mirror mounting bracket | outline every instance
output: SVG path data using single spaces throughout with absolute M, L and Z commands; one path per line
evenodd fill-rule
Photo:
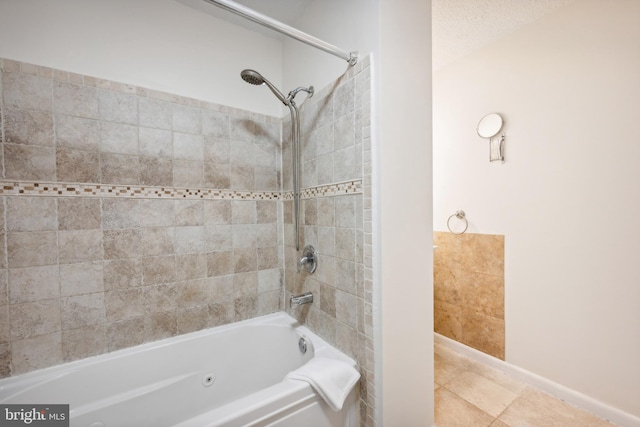
M 503 153 L 505 137 L 504 132 L 502 134 L 499 138 L 494 139 L 495 136 L 498 135 L 503 127 L 504 122 L 500 114 L 496 113 L 490 113 L 483 117 L 479 122 L 477 128 L 477 132 L 480 137 L 487 139 L 489 139 L 490 157 L 490 162 L 497 161 L 502 161 L 504 164 L 504 153 Z

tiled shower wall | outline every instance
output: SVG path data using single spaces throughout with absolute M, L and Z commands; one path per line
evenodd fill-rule
M 360 384 L 362 425 L 374 426 L 374 361 L 373 357 L 370 90 L 369 58 L 364 58 L 332 84 L 302 104 L 303 163 L 301 245 L 313 244 L 319 252 L 319 267 L 314 276 L 296 272 L 297 254 L 294 245 L 289 116 L 282 120 L 150 90 L 13 61 L 0 59 L 0 92 L 3 168 L 0 219 L 0 377 L 13 375 L 150 341 L 284 309 L 283 294 L 314 292 L 314 304 L 287 311 L 358 361 L 363 375 Z
M 340 187 L 337 191 L 329 193 L 320 191 L 313 194 L 303 194 L 300 216 L 300 249 L 310 243 L 318 251 L 318 268 L 313 275 L 295 271 L 299 255 L 295 249 L 295 235 L 293 221 L 293 201 L 284 201 L 285 295 L 298 294 L 309 291 L 314 293 L 314 304 L 286 310 L 328 341 L 358 361 L 362 375 L 360 384 L 362 425 L 374 426 L 374 361 L 373 357 L 371 209 L 370 71 L 368 58 L 364 58 L 334 83 L 305 101 L 301 110 L 302 124 L 302 188 Z M 291 169 L 290 122 L 283 123 L 283 178 L 285 190 L 292 190 Z
M 4 59 L 0 66 L 3 169 L 0 210 L 0 377 L 17 374 L 150 341 L 280 310 L 282 291 L 281 209 L 278 202 L 281 120 L 158 92 Z
M 445 232 L 434 232 L 434 243 L 437 247 L 434 253 L 434 328 L 436 332 L 496 357 L 504 360 L 505 350 L 504 293 L 504 236 L 468 233 L 457 235 Z

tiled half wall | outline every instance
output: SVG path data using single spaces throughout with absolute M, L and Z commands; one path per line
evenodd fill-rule
M 143 88 L 0 58 L 0 128 L 2 139 L 2 179 L 0 183 L 0 378 L 164 338 L 286 309 L 285 294 L 311 289 L 317 296 L 313 305 L 289 312 L 359 362 L 363 376 L 361 383 L 361 424 L 374 426 L 374 380 L 372 301 L 370 83 L 368 58 L 364 58 L 330 86 L 319 91 L 302 106 L 303 134 L 302 244 L 314 243 L 320 254 L 320 264 L 314 277 L 295 272 L 297 257 L 293 244 L 291 165 L 288 115 L 284 120 Z
M 498 358 L 504 360 L 505 348 L 504 297 L 504 236 L 466 233 L 460 235 L 444 232 L 434 232 L 434 243 L 437 247 L 434 253 L 434 327 L 436 332 Z

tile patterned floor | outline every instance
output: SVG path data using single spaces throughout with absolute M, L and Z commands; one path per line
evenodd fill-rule
M 434 356 L 435 362 L 435 419 L 437 427 L 614 427 L 614 425 L 555 398 L 524 383 L 513 379 L 499 371 L 476 362 L 436 343 Z

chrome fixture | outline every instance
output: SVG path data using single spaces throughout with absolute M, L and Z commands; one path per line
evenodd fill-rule
M 310 291 L 305 293 L 297 296 L 291 295 L 290 298 L 290 307 L 292 308 L 305 304 L 309 304 L 313 302 L 313 295 Z
M 497 135 L 503 127 L 504 122 L 501 115 L 497 113 L 492 113 L 483 117 L 478 124 L 477 129 L 478 135 L 483 138 L 489 139 L 490 157 L 490 162 L 497 161 L 502 161 L 504 164 L 504 155 L 503 151 L 504 147 L 505 136 L 504 131 L 499 139 L 493 140 L 493 137 Z
M 294 208 L 295 238 L 295 244 L 296 250 L 299 250 L 299 228 L 300 206 L 300 165 L 301 161 L 300 144 L 300 121 L 298 109 L 294 101 L 295 96 L 300 92 L 306 92 L 310 98 L 314 93 L 313 85 L 307 88 L 303 87 L 299 87 L 289 92 L 287 97 L 259 73 L 256 70 L 246 69 L 241 72 L 242 79 L 253 85 L 266 85 L 279 100 L 289 108 L 291 117 L 292 137 L 292 156 Z
M 305 354 L 307 350 L 307 343 L 304 337 L 300 337 L 298 344 L 299 349 L 302 354 Z
M 458 234 L 456 235 L 462 234 L 467 230 L 468 226 L 468 220 L 466 219 L 466 215 L 464 211 L 460 210 L 458 211 L 457 211 L 448 218 L 447 222 L 447 226 L 449 230 L 452 234 Z M 454 217 L 463 222 L 463 229 L 456 231 L 453 230 L 450 223 L 452 219 Z M 434 248 L 435 250 L 435 245 Z
M 302 42 L 345 60 L 352 66 L 356 64 L 358 59 L 358 51 L 347 52 L 313 36 L 312 36 L 243 5 L 230 0 L 204 0 L 209 3 L 261 25 Z
M 313 246 L 307 245 L 303 250 L 302 256 L 299 261 L 297 267 L 297 271 L 299 274 L 303 266 L 308 273 L 313 274 L 316 270 L 318 261 L 317 256 L 317 252 Z

